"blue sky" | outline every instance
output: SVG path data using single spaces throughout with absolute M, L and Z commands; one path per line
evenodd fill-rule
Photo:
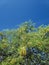
M 5 29 L 9 29 L 7 28 L 11 29 L 12 28 L 16 28 L 18 24 L 19 24 L 23 22 L 28 21 L 30 19 L 34 21 L 37 25 L 38 26 L 42 24 L 46 24 L 45 25 L 49 24 L 49 0 L 0 0 L 0 30 Z

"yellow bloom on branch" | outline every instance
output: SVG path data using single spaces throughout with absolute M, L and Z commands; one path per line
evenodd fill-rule
M 20 55 L 25 56 L 26 54 L 26 48 L 24 47 L 22 47 L 20 51 Z

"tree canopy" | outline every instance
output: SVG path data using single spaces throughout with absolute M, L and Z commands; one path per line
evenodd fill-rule
M 27 22 L 23 23 L 23 24 L 19 26 L 19 28 L 11 30 L 3 31 L 0 32 L 0 65 L 49 65 L 49 25 L 45 26 L 46 25 L 42 25 L 36 28 L 33 24 L 32 22 Z

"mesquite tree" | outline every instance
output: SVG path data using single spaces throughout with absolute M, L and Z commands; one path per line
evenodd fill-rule
M 49 65 L 49 25 L 46 26 L 42 25 L 36 28 L 33 24 L 32 22 L 27 22 L 23 23 L 23 24 L 19 26 L 19 28 L 11 30 L 1 31 L 0 34 L 0 65 Z

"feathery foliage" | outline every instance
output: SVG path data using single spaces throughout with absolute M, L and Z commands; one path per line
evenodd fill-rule
M 0 32 L 0 65 L 49 65 L 49 25 L 46 26 L 42 25 L 38 27 L 39 28 L 34 27 L 33 23 L 29 22 L 25 22 L 24 24 L 20 25 L 21 26 L 17 29 L 13 30 L 9 30 Z

